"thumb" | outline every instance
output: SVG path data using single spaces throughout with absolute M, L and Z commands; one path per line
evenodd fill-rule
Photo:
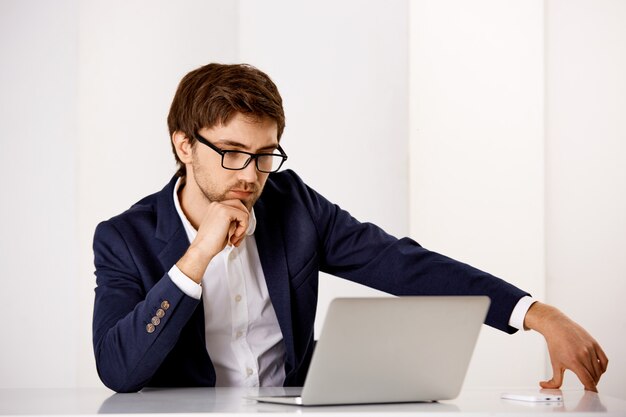
M 540 386 L 545 389 L 557 389 L 561 387 L 563 380 L 564 369 L 557 366 L 553 366 L 553 376 L 551 380 L 545 381 L 540 381 Z
M 228 234 L 227 239 L 227 243 L 228 243 L 234 246 L 235 244 L 234 239 L 235 241 L 234 237 L 237 226 L 236 222 L 231 222 L 229 226 Z

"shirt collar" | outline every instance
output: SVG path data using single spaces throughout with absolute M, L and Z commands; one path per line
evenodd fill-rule
M 176 182 L 173 193 L 173 197 L 174 203 L 176 210 L 191 241 L 191 236 L 197 234 L 197 230 L 192 226 L 190 222 L 185 215 L 181 208 L 178 193 L 180 186 L 183 185 L 183 178 L 179 177 Z M 254 208 L 251 209 L 248 227 L 246 231 L 246 235 L 250 236 L 254 234 L 256 227 L 256 218 Z

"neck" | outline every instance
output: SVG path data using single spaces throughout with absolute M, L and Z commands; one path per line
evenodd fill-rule
M 181 184 L 177 192 L 178 197 L 181 209 L 186 217 L 194 228 L 198 230 L 207 207 L 206 199 L 197 185 L 193 178 L 183 177 L 181 180 Z

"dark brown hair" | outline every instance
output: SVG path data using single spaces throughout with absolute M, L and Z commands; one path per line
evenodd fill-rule
M 260 118 L 270 118 L 277 123 L 279 141 L 285 126 L 285 118 L 282 103 L 282 99 L 276 86 L 266 74 L 251 65 L 243 64 L 228 65 L 212 63 L 190 72 L 181 80 L 171 105 L 167 121 L 171 139 L 174 132 L 179 131 L 183 133 L 188 137 L 191 144 L 195 142 L 194 134 L 203 128 L 210 128 L 220 124 L 225 124 L 237 113 Z M 179 159 L 172 142 L 172 146 L 178 167 L 177 175 L 182 176 L 186 175 L 185 165 Z

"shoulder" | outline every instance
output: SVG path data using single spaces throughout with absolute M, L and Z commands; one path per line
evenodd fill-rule
M 307 207 L 314 207 L 322 203 L 329 203 L 322 196 L 310 187 L 292 170 L 285 170 L 270 175 L 266 183 L 261 199 L 267 202 L 278 202 L 282 204 L 297 205 L 303 205 Z
M 175 214 L 175 210 L 172 196 L 175 182 L 173 178 L 163 189 L 158 192 L 148 195 L 137 202 L 125 211 L 102 222 L 96 227 L 96 236 L 103 234 L 108 234 L 113 233 L 119 235 L 123 235 L 130 231 L 135 232 L 141 231 L 145 232 L 156 229 L 158 221 L 158 216 L 171 211 Z
M 111 228 L 120 230 L 124 230 L 128 228 L 139 224 L 154 223 L 156 216 L 156 210 L 157 192 L 142 199 L 123 212 L 104 221 L 99 224 L 97 229 L 107 229 Z
M 339 223 L 341 225 L 350 220 L 351 216 L 337 205 L 331 202 L 319 193 L 310 187 L 292 170 L 286 170 L 269 176 L 264 190 L 255 207 L 261 218 L 266 219 L 274 218 L 276 223 L 282 224 L 285 229 L 292 229 L 295 234 L 313 233 L 320 235 L 324 233 L 323 229 L 330 225 L 336 224 L 337 217 L 341 217 Z
M 271 193 L 286 194 L 290 194 L 294 192 L 294 190 L 304 189 L 308 188 L 302 179 L 292 170 L 288 169 L 276 173 L 270 174 L 266 183 L 264 192 L 268 191 Z

